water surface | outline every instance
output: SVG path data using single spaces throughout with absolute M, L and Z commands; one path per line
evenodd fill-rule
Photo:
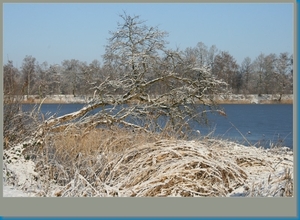
M 259 145 L 268 148 L 272 144 L 279 144 L 293 149 L 293 104 L 236 104 L 224 104 L 219 106 L 225 110 L 227 115 L 226 117 L 216 114 L 209 114 L 208 117 L 210 124 L 207 126 L 192 123 L 193 131 L 200 131 L 200 135 L 205 135 L 210 134 L 213 136 L 233 140 L 248 145 L 249 143 L 253 145 Z M 48 117 L 54 114 L 58 116 L 80 110 L 85 104 L 43 104 L 41 108 L 41 112 Z M 27 105 L 23 105 L 23 110 L 29 110 L 34 106 L 27 103 Z

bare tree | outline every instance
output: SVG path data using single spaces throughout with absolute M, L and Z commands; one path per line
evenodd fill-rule
M 17 81 L 18 69 L 14 67 L 13 62 L 9 60 L 7 64 L 4 65 L 3 70 L 4 96 L 3 105 L 4 103 L 3 110 L 3 126 L 4 148 L 8 147 L 8 143 L 14 139 L 15 139 L 13 132 L 9 132 L 17 124 L 12 123 L 12 121 L 16 114 L 18 114 L 20 106 L 20 97 L 16 96 L 19 94 Z
M 88 66 L 86 63 L 82 62 L 80 66 L 81 76 L 81 81 L 80 79 L 81 85 L 81 93 L 85 95 L 90 95 L 94 92 L 93 91 L 91 88 L 98 84 L 99 84 L 104 81 L 106 77 L 105 78 L 106 73 L 101 67 L 101 65 L 99 61 L 97 60 L 93 60 Z
M 3 79 L 4 91 L 4 95 L 15 95 L 19 93 L 18 90 L 18 81 L 19 73 L 18 69 L 14 67 L 13 63 L 14 62 L 9 60 L 7 64 L 4 65 L 3 70 Z
M 91 87 L 96 84 L 99 84 L 105 80 L 107 76 L 107 73 L 102 69 L 101 64 L 98 60 L 94 59 L 89 65 L 89 69 L 90 73 L 89 78 L 87 84 L 89 90 L 91 91 Z
M 138 75 L 143 76 L 153 70 L 157 62 L 159 62 L 159 52 L 163 52 L 165 48 L 166 41 L 164 39 L 167 35 L 167 33 L 159 30 L 157 27 L 149 27 L 144 25 L 144 21 L 139 20 L 139 16 L 132 17 L 124 13 L 124 15 L 120 15 L 124 22 L 124 23 L 118 25 L 117 31 L 109 33 L 113 36 L 109 40 L 109 44 L 106 48 L 106 52 L 104 56 L 105 64 L 111 66 L 115 69 L 116 74 L 122 74 L 129 77 L 136 79 L 138 78 Z
M 94 91 L 94 99 L 88 105 L 78 112 L 55 119 L 52 119 L 47 122 L 47 126 L 56 126 L 55 129 L 63 129 L 69 125 L 63 123 L 76 118 L 82 117 L 80 125 L 88 131 L 97 126 L 102 125 L 114 125 L 147 131 L 163 131 L 168 128 L 177 134 L 181 134 L 190 126 L 189 122 L 191 119 L 200 123 L 205 121 L 205 113 L 213 111 L 217 111 L 214 99 L 214 95 L 221 91 L 226 84 L 222 81 L 215 78 L 211 73 L 209 67 L 201 67 L 194 63 L 186 63 L 184 60 L 180 51 L 169 50 L 165 48 L 167 42 L 165 40 L 167 33 L 159 30 L 157 27 L 147 27 L 143 21 L 139 20 L 139 16 L 130 16 L 125 13 L 121 16 L 123 23 L 118 24 L 117 32 L 110 32 L 111 36 L 108 43 L 104 57 L 106 67 L 111 69 L 112 73 L 106 79 L 96 86 L 92 87 Z M 89 111 L 102 107 L 101 111 L 88 117 L 84 117 Z M 153 88 L 163 88 L 162 90 L 153 92 Z M 200 106 L 196 104 L 205 104 Z
M 49 94 L 62 94 L 62 87 L 63 79 L 62 81 L 63 75 L 62 77 L 63 67 L 57 64 L 54 65 L 50 65 L 49 69 L 47 70 L 47 74 L 50 81 L 49 90 Z
M 215 76 L 219 79 L 223 79 L 228 85 L 230 87 L 227 89 L 230 89 L 236 92 L 239 92 L 240 86 L 241 88 L 240 75 L 238 69 L 239 67 L 235 59 L 227 52 L 223 51 L 215 57 L 213 67 L 213 72 Z
M 292 93 L 292 88 L 291 84 L 290 79 L 292 75 L 292 66 L 293 64 L 292 57 L 289 57 L 288 53 L 281 53 L 275 63 L 275 67 L 274 74 L 275 75 L 274 79 L 277 86 L 276 87 L 274 92 L 275 92 L 281 95 L 283 94 Z
M 253 88 L 252 90 L 253 84 L 252 86 L 253 80 L 253 66 L 251 60 L 251 58 L 247 57 L 243 60 L 243 61 L 240 68 L 240 71 L 242 75 L 243 85 L 243 92 L 247 94 L 252 93 L 253 93 Z
M 264 70 L 264 63 L 265 55 L 261 53 L 255 60 L 254 59 L 253 66 L 255 74 L 255 90 L 258 95 L 260 95 L 264 93 L 264 74 L 263 76 Z
M 197 52 L 198 58 L 199 66 L 207 66 L 208 60 L 208 52 L 207 47 L 204 43 L 200 42 L 198 43 L 196 48 L 198 53 Z
M 72 94 L 75 96 L 74 97 L 80 93 L 80 90 L 83 84 L 82 75 L 81 64 L 82 64 L 79 60 L 73 59 L 69 60 L 65 60 L 62 62 L 63 72 L 63 79 L 62 77 L 63 85 L 62 87 L 63 91 L 61 91 L 65 94 Z
M 210 65 L 211 69 L 213 69 L 213 65 L 215 60 L 216 55 L 217 57 L 218 50 L 216 46 L 214 45 L 212 45 L 209 50 L 208 53 L 208 64 Z
M 190 62 L 194 62 L 195 63 L 199 66 L 203 66 L 210 67 L 212 70 L 213 66 L 214 60 L 217 54 L 217 50 L 218 51 L 215 45 L 211 46 L 208 51 L 208 49 L 207 47 L 204 43 L 200 42 L 194 48 L 190 47 L 186 48 L 184 52 L 184 56 L 186 60 L 190 60 Z
M 183 53 L 183 59 L 185 60 L 186 64 L 191 65 L 195 64 L 197 61 L 197 53 L 196 48 L 189 47 L 185 49 Z
M 4 148 L 8 148 L 24 140 L 32 135 L 32 134 L 40 124 L 35 121 L 35 116 L 36 111 L 34 111 L 27 113 L 22 112 L 22 106 L 23 94 L 24 90 L 27 86 L 27 95 L 30 90 L 29 85 L 33 85 L 33 79 L 30 78 L 34 76 L 34 65 L 35 59 L 31 57 L 27 56 L 24 60 L 22 71 L 25 76 L 25 82 L 32 82 L 26 84 L 22 87 L 23 80 L 21 75 L 19 75 L 18 69 L 14 67 L 12 61 L 8 61 L 8 64 L 4 65 L 3 71 L 4 79 L 3 77 L 4 83 L 3 118 L 3 126 Z
M 254 82 L 256 83 L 255 91 L 259 94 L 277 94 L 292 93 L 292 61 L 291 57 L 289 57 L 287 53 L 282 53 L 278 56 L 275 54 L 271 54 L 267 55 L 261 54 L 254 60 L 253 65 L 253 70 L 255 78 Z
M 35 83 L 33 87 L 36 93 L 38 94 L 40 98 L 42 98 L 47 94 L 51 94 L 51 86 L 50 86 L 52 82 L 51 75 L 50 75 L 48 70 L 49 70 L 48 64 L 47 62 L 43 62 L 42 64 L 37 63 L 36 66 L 36 76 Z
M 34 57 L 30 56 L 26 56 L 23 61 L 22 68 L 21 66 L 24 79 L 24 87 L 28 88 L 27 89 L 27 96 L 30 95 L 31 91 L 31 88 L 34 83 L 35 75 L 36 64 L 36 60 Z
M 276 54 L 272 54 L 274 53 L 267 55 L 264 59 L 264 65 L 263 78 L 264 92 L 262 93 L 269 94 L 273 94 L 274 92 L 274 83 L 275 66 L 277 59 L 277 58 Z

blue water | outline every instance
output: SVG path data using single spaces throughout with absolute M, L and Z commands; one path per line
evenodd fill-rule
M 198 128 L 203 135 L 212 132 L 214 136 L 220 137 L 237 141 L 244 144 L 248 145 L 248 142 L 268 148 L 270 147 L 270 143 L 279 144 L 293 149 L 293 104 L 261 104 L 257 105 L 251 104 L 230 104 L 226 105 L 221 105 L 224 109 L 227 115 L 226 117 L 215 115 L 208 115 L 211 123 L 210 127 L 204 127 L 194 126 Z
M 253 145 L 258 145 L 267 148 L 273 143 L 293 148 L 293 104 L 261 104 L 257 105 L 253 104 L 229 104 L 227 105 L 221 105 L 227 115 L 226 117 L 216 114 L 208 115 L 209 125 L 206 126 L 192 123 L 192 126 L 195 131 L 199 130 L 201 135 L 206 135 L 210 133 L 213 136 L 236 141 L 243 144 L 248 145 L 248 142 Z M 43 104 L 40 111 L 47 117 L 55 114 L 59 116 L 79 110 L 85 105 L 81 104 Z M 23 110 L 26 111 L 31 109 L 33 105 L 28 104 L 23 106 Z

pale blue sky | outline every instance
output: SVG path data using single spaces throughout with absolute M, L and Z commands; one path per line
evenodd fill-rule
M 170 34 L 166 39 L 169 43 L 168 48 L 178 47 L 183 50 L 188 47 L 195 47 L 198 42 L 202 42 L 208 47 L 215 45 L 219 50 L 229 52 L 240 64 L 247 55 L 253 60 L 261 53 L 265 54 L 287 52 L 293 55 L 294 43 L 294 5 L 290 3 L 229 3 L 222 4 L 218 3 L 129 3 L 76 3 L 38 4 L 4 3 L 3 8 L 3 55 L 4 63 L 7 63 L 8 58 L 13 61 L 16 66 L 20 67 L 25 56 L 30 55 L 36 58 L 39 63 L 46 61 L 50 64 L 58 64 L 67 59 L 77 59 L 89 63 L 98 58 L 102 64 L 102 57 L 107 40 L 110 36 L 109 32 L 117 29 L 117 23 L 122 21 L 118 15 L 125 11 L 130 15 L 140 15 L 142 20 L 146 20 L 147 26 L 159 26 L 160 29 Z

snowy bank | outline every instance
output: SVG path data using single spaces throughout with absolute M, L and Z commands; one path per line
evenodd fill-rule
M 253 94 L 246 95 L 240 94 L 223 94 L 214 96 L 216 101 L 221 104 L 281 104 L 279 103 L 286 104 L 293 104 L 293 94 L 284 94 L 280 96 L 279 94 L 271 95 L 273 94 L 261 94 L 263 95 Z M 82 104 L 89 102 L 94 97 L 86 95 L 77 96 L 71 95 L 47 95 L 43 103 L 84 103 Z M 30 96 L 23 96 L 23 103 L 39 103 L 44 99 L 37 96 L 32 95 Z
M 229 141 L 204 138 L 205 139 L 194 141 L 164 140 L 128 148 L 121 152 L 110 155 L 108 151 L 95 156 L 99 162 L 106 161 L 94 181 L 87 179 L 78 171 L 73 180 L 64 186 L 59 186 L 54 180 L 44 181 L 43 174 L 36 171 L 36 165 L 21 152 L 26 148 L 31 146 L 31 142 L 24 143 L 4 151 L 3 179 L 5 183 L 4 196 L 13 196 L 8 186 L 14 185 L 14 190 L 22 190 L 25 194 L 19 195 L 57 197 L 75 197 L 79 196 L 96 197 L 118 196 L 123 197 L 154 197 L 158 196 L 187 197 L 255 197 L 259 196 L 268 197 L 293 196 L 293 152 L 287 148 L 266 149 L 253 147 L 248 147 Z M 107 162 L 104 158 L 110 158 Z
M 221 95 L 215 96 L 215 98 L 218 103 L 225 104 L 282 104 L 292 104 L 293 102 L 293 94 L 285 94 L 281 95 L 277 94 L 260 94 L 262 95 L 254 94 L 245 95 L 239 94 L 233 94 L 227 95 Z

